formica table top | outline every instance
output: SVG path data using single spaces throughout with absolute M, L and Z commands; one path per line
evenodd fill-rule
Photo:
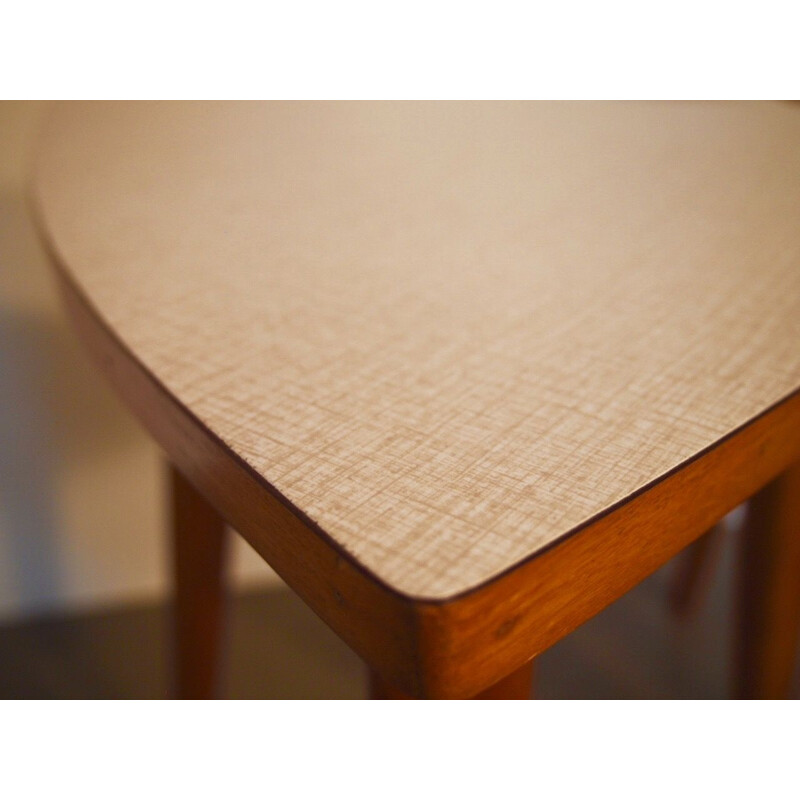
M 414 598 L 449 598 L 490 580 L 676 469 L 800 388 L 800 105 L 758 103 L 345 103 L 68 103 L 55 106 L 43 135 L 34 191 L 38 213 L 54 253 L 105 324 L 168 392 L 277 492 L 383 584 Z

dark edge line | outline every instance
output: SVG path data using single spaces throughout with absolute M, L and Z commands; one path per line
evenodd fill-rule
M 798 387 L 711 444 L 698 451 L 656 478 L 588 518 L 514 564 L 493 576 L 477 586 L 447 598 L 445 602 L 463 597 L 484 588 L 537 557 L 541 555 L 609 515 L 638 497 L 654 488 L 659 484 L 719 447 L 727 441 L 735 437 L 764 417 L 768 415 L 800 394 L 800 387 Z
M 35 195 L 28 194 L 28 202 L 36 228 L 45 251 L 54 269 L 74 293 L 98 326 L 142 372 L 158 391 L 196 426 L 201 434 L 206 436 L 226 453 L 272 496 L 366 578 L 391 595 L 406 603 L 442 606 L 461 600 L 486 588 L 576 535 L 646 492 L 737 435 L 756 422 L 800 394 L 800 386 L 728 433 L 643 486 L 603 509 L 511 565 L 474 586 L 447 597 L 427 597 L 407 594 L 391 586 L 360 562 L 319 525 L 281 493 L 189 409 L 181 403 L 129 348 L 94 306 L 69 270 L 58 252 L 54 240 L 44 220 L 44 214 Z

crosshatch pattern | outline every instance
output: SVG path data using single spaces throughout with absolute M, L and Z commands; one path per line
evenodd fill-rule
M 46 133 L 35 194 L 54 248 L 102 317 L 165 387 L 274 487 L 382 581 L 413 597 L 446 598 L 487 581 L 717 441 L 800 387 L 800 108 L 778 104 L 252 103 L 248 104 L 67 104 L 56 109 Z

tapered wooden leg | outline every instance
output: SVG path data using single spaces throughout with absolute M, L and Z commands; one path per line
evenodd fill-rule
M 708 587 L 712 571 L 718 555 L 725 531 L 725 525 L 723 520 L 690 545 L 677 557 L 669 588 L 669 604 L 673 612 L 679 616 L 687 616 L 695 611 Z
M 739 568 L 738 603 L 734 689 L 736 697 L 746 698 L 777 699 L 786 697 L 790 690 L 800 628 L 800 463 L 780 476 L 749 501 L 744 529 Z
M 472 699 L 487 700 L 530 699 L 532 694 L 533 668 L 534 661 L 530 661 L 525 665 Z M 412 699 L 411 697 L 385 683 L 375 671 L 370 670 L 370 698 L 384 700 Z
M 174 621 L 174 666 L 175 696 L 180 699 L 210 699 L 218 696 L 220 681 L 221 643 L 224 619 L 224 574 L 226 543 L 226 526 L 215 510 L 174 467 L 170 467 L 173 561 L 175 588 Z

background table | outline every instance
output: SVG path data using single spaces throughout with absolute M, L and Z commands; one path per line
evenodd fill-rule
M 391 685 L 412 696 L 472 696 L 503 679 L 650 573 L 734 507 L 800 460 L 800 168 L 798 108 L 777 104 L 330 104 L 158 104 L 61 104 L 43 136 L 35 189 L 38 217 L 77 329 L 98 363 L 180 470 L 175 495 L 179 587 L 183 613 L 184 663 L 214 665 L 224 518 L 233 524 L 295 590 Z M 778 694 L 789 677 L 800 606 L 797 468 L 759 495 L 746 573 L 750 582 L 742 643 L 751 694 Z

